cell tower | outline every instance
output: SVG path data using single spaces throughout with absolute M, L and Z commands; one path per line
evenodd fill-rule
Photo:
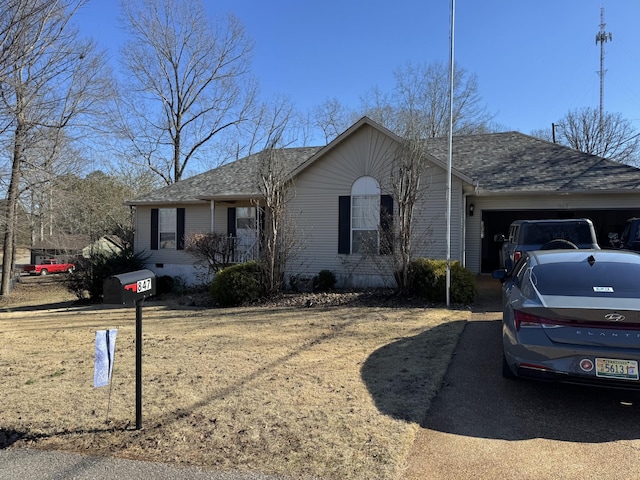
M 606 71 L 604 68 L 604 44 L 608 41 L 612 41 L 612 34 L 605 32 L 604 10 L 604 6 L 601 6 L 601 14 L 600 29 L 596 36 L 596 45 L 600 44 L 600 69 L 599 73 L 600 83 L 600 100 L 599 111 L 600 121 L 602 123 L 604 107 L 604 78 Z

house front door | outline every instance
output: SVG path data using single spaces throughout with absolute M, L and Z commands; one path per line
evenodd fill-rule
M 236 210 L 236 234 L 238 238 L 238 244 L 237 249 L 238 257 L 237 259 L 240 263 L 257 258 L 257 249 L 258 229 L 257 222 L 256 207 L 238 207 Z

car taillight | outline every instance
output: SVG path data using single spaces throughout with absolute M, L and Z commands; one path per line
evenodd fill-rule
M 514 317 L 515 327 L 518 332 L 522 327 L 540 327 L 541 321 L 540 317 L 523 312 L 518 310 L 514 310 Z
M 532 327 L 543 328 L 556 328 L 566 326 L 570 326 L 574 328 L 591 328 L 604 329 L 627 330 L 640 330 L 640 323 L 635 323 L 627 322 L 623 324 L 601 321 L 587 321 L 583 319 L 556 318 L 554 319 L 537 316 L 532 314 L 517 310 L 514 310 L 514 322 L 517 332 L 522 328 Z
M 522 256 L 522 252 L 518 251 L 515 251 L 514 254 L 514 265 Z

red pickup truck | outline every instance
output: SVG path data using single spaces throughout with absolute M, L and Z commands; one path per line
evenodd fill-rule
M 71 263 L 63 263 L 55 259 L 48 259 L 50 260 L 45 260 L 40 264 L 36 264 L 26 265 L 23 267 L 23 271 L 32 275 L 46 275 L 52 273 L 73 273 L 75 269 L 75 265 Z

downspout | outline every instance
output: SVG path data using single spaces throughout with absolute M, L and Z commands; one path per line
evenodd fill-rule
M 463 200 L 462 205 L 463 209 L 461 217 L 462 229 L 461 255 L 462 263 L 461 261 L 463 267 L 466 268 L 466 252 L 467 230 L 467 218 L 468 206 L 467 199 L 469 194 L 463 191 Z

